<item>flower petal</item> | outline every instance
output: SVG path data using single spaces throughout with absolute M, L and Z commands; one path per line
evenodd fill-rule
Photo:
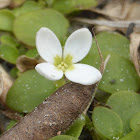
M 59 70 L 53 65 L 50 63 L 40 63 L 42 64 L 37 64 L 35 68 L 37 72 L 46 78 L 50 80 L 56 81 L 57 80 L 61 79 L 63 76 L 63 71 Z
M 92 43 L 92 36 L 91 32 L 87 29 L 85 28 L 81 28 L 83 29 L 80 29 L 72 33 L 67 40 L 65 44 L 64 51 L 64 59 L 68 54 L 71 55 L 73 57 L 72 62 L 73 63 L 75 63 L 83 59 L 88 53 L 91 47 Z
M 91 85 L 99 81 L 102 77 L 101 73 L 100 72 L 100 71 L 93 67 L 85 64 L 73 64 L 73 67 L 75 68 L 66 71 L 65 74 L 66 77 L 71 81 L 76 82 L 74 83 L 79 83 L 85 85 Z
M 58 39 L 54 33 L 49 29 L 44 27 L 43 27 L 37 32 L 36 39 L 36 45 L 39 55 L 46 61 L 53 64 L 54 62 L 54 57 L 58 56 L 61 57 L 62 57 L 62 48 L 60 43 Z

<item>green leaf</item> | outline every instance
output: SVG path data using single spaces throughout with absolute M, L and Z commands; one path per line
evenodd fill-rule
M 13 13 L 16 17 L 26 13 L 29 12 L 36 10 L 42 9 L 42 5 L 41 7 L 37 2 L 33 1 L 26 1 L 22 6 L 14 9 L 13 12 Z
M 97 35 L 97 40 L 99 44 L 100 48 L 102 52 L 106 52 L 106 51 L 110 53 L 114 53 L 124 57 L 128 58 L 130 57 L 129 48 L 129 43 L 130 43 L 128 39 L 124 36 L 118 33 L 106 32 L 102 32 Z M 96 48 L 97 48 L 96 45 L 95 39 L 93 42 L 93 47 Z
M 131 132 L 127 134 L 127 135 L 120 139 L 118 140 L 135 140 L 133 138 L 135 134 L 134 130 L 133 132 L 132 130 Z
M 60 40 L 61 42 L 65 36 L 66 35 L 69 24 L 68 20 L 60 13 L 52 9 L 44 9 L 42 10 L 35 10 L 35 11 L 24 14 L 16 18 L 15 22 L 14 23 L 14 34 L 16 35 L 17 39 L 26 44 L 30 46 L 35 46 L 35 37 L 38 30 L 42 27 L 46 27 L 52 30 L 57 36 Z
M 15 67 L 13 67 L 10 72 L 10 76 L 13 78 L 17 78 L 19 70 Z
M 131 61 L 127 59 L 114 54 L 111 54 L 110 60 L 109 61 L 105 70 L 105 72 L 101 81 L 99 85 L 99 89 L 109 93 L 112 93 L 123 90 L 132 91 L 138 91 L 140 87 L 140 79 L 137 74 L 133 65 Z M 106 57 L 108 53 L 104 53 L 105 55 Z
M 130 122 L 130 126 L 132 130 L 138 130 L 136 129 L 140 128 L 140 112 L 139 112 L 135 114 L 132 118 Z
M 48 80 L 39 74 L 34 70 L 30 70 L 20 75 L 14 83 L 11 88 L 8 92 L 7 96 L 6 101 L 7 106 L 16 111 L 21 112 L 27 113 L 30 112 L 37 106 L 46 98 L 50 95 L 56 90 L 56 86 L 54 85 L 53 81 Z
M 0 57 L 6 61 L 13 64 L 16 64 L 16 61 L 19 55 L 18 49 L 12 46 L 2 45 L 0 45 Z
M 12 31 L 14 18 L 15 18 L 11 11 L 9 10 L 0 10 L 0 30 L 7 31 Z
M 107 103 L 110 107 L 111 105 L 112 110 L 116 112 L 121 118 L 122 119 L 124 128 L 123 133 L 125 135 L 131 131 L 130 125 L 130 121 L 133 116 L 138 112 L 140 112 L 140 95 L 136 93 L 132 92 L 125 91 L 121 91 L 116 93 L 115 93 L 109 97 L 108 101 L 107 99 Z
M 100 33 L 99 36 L 97 34 L 97 39 L 100 45 L 101 49 L 104 59 L 106 58 L 109 53 L 111 56 L 107 64 L 107 66 L 104 73 L 100 83 L 99 85 L 99 89 L 101 90 L 112 94 L 113 93 L 122 90 L 134 91 L 138 91 L 140 87 L 140 79 L 138 76 L 132 63 L 129 59 L 129 41 L 124 37 L 118 34 L 110 33 L 102 32 L 104 33 Z M 97 48 L 93 45 L 89 53 L 81 62 L 82 63 L 88 64 L 93 66 L 97 68 L 99 68 L 101 63 L 99 55 Z
M 65 135 L 69 135 L 75 137 L 75 138 L 79 138 L 80 135 L 82 131 L 83 127 L 85 124 L 85 117 L 86 116 L 82 115 L 70 126 L 69 130 L 66 131 Z
M 71 136 L 65 135 L 58 135 L 60 136 L 56 136 L 48 140 L 78 140 L 78 139 Z
M 15 120 L 11 120 L 7 126 L 6 129 L 7 130 L 11 129 L 12 127 L 16 125 L 17 121 Z
M 55 1 L 56 0 L 45 0 L 48 6 L 51 7 L 52 5 Z
M 18 46 L 19 54 L 20 55 L 25 55 L 26 51 L 27 53 L 27 48 L 25 48 L 25 46 L 20 44 L 20 46 Z
M 138 130 L 132 131 L 122 138 L 119 140 L 140 140 L 140 129 L 136 129 Z
M 140 140 L 140 129 L 135 130 L 137 131 L 133 131 L 135 132 L 132 140 Z
M 3 44 L 9 46 L 18 47 L 19 45 L 17 41 L 16 42 L 15 38 L 10 35 L 2 35 L 0 39 L 2 45 Z
M 36 58 L 38 55 L 37 49 L 35 48 L 28 50 L 25 55 L 32 58 Z
M 107 108 L 103 107 L 95 107 L 93 111 L 92 118 L 93 123 L 96 130 L 99 134 L 105 138 L 112 140 L 121 137 L 123 130 L 123 126 L 122 121 L 118 114 L 117 114 L 113 111 Z
M 65 14 L 68 14 L 74 11 L 83 10 L 85 10 L 89 8 L 93 7 L 97 5 L 97 0 L 85 0 L 87 1 L 83 0 L 56 0 L 53 5 L 52 7 L 57 10 Z
M 110 94 L 102 91 L 98 89 L 96 92 L 96 93 L 95 97 L 98 102 L 106 103 L 107 99 L 109 98 Z

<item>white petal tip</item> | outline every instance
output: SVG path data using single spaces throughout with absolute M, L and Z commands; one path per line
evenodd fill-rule
M 54 60 L 54 57 L 58 56 L 62 57 L 62 48 L 60 43 L 56 35 L 49 29 L 45 27 L 43 27 L 37 32 L 36 37 L 36 47 L 39 54 L 44 60 L 48 62 L 53 64 Z
M 61 70 L 57 70 L 54 65 L 47 63 L 40 63 L 42 64 L 37 64 L 35 68 L 38 73 L 48 79 L 54 81 L 61 79 L 63 76 L 63 72 Z
M 83 29 L 79 29 L 72 33 L 68 38 L 65 44 L 64 51 L 64 58 L 69 54 L 73 57 L 72 62 L 73 63 L 79 62 L 81 60 L 87 55 L 90 50 L 90 49 L 92 45 L 92 35 L 90 31 L 86 28 L 81 28 Z
M 100 70 L 98 74 L 96 72 L 96 78 L 88 81 L 83 82 L 85 81 L 79 82 L 79 84 L 86 85 L 92 85 L 100 81 L 102 77 L 101 72 L 100 74 Z
M 66 76 L 70 81 L 84 85 L 91 85 L 96 83 L 101 80 L 102 76 L 99 70 L 91 66 L 84 64 L 72 64 L 74 65 L 74 69 L 72 70 L 66 71 L 65 76 L 66 74 Z

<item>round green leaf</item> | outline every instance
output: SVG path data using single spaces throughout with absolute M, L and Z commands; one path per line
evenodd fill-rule
M 140 112 L 139 112 L 135 114 L 132 118 L 130 122 L 130 126 L 132 130 L 138 130 L 136 129 L 140 128 Z
M 14 33 L 17 38 L 17 39 L 30 46 L 35 46 L 35 37 L 38 30 L 42 27 L 46 27 L 52 30 L 57 36 L 60 40 L 61 41 L 62 41 L 67 32 L 67 27 L 68 29 L 69 24 L 68 20 L 60 13 L 52 9 L 44 9 L 42 10 L 36 10 L 22 15 L 16 18 L 15 22 L 14 23 Z
M 19 71 L 16 67 L 15 67 L 13 67 L 10 71 L 10 76 L 15 79 L 15 77 L 16 79 Z
M 75 137 L 75 138 L 79 138 L 80 135 L 82 131 L 83 127 L 85 124 L 85 117 L 86 116 L 82 115 L 70 126 L 69 130 L 66 131 L 65 135 L 69 135 Z
M 56 90 L 56 86 L 54 85 L 53 81 L 48 80 L 39 74 L 34 70 L 29 70 L 21 75 L 14 83 L 11 88 L 8 92 L 6 100 L 7 107 L 8 106 L 12 109 L 16 111 L 21 112 L 27 113 L 30 112 L 37 106 L 46 98 L 50 95 Z
M 103 137 L 111 140 L 114 139 L 119 138 L 122 134 L 123 130 L 123 126 L 122 121 L 118 114 L 117 114 L 113 111 L 107 108 L 103 107 L 95 107 L 93 111 L 92 118 L 94 126 L 97 132 L 103 136 Z
M 0 10 L 0 30 L 8 31 L 12 31 L 14 18 L 15 18 L 11 11 L 7 10 Z
M 133 138 L 135 134 L 135 133 L 136 132 L 132 131 L 125 136 L 118 140 L 135 140 Z
M 138 130 L 132 131 L 122 138 L 119 140 L 140 140 L 140 129 L 136 129 Z
M 63 13 L 68 14 L 74 11 L 82 10 L 90 8 L 97 5 L 97 0 L 85 0 L 87 1 L 83 0 L 56 0 L 53 5 L 52 7 L 57 10 Z
M 104 91 L 107 92 L 112 93 L 123 90 L 132 91 L 138 91 L 140 87 L 140 79 L 137 74 L 135 70 L 134 66 L 131 61 L 127 59 L 114 54 L 111 54 L 110 60 L 109 61 L 105 70 L 105 72 L 101 81 L 99 85 L 99 89 Z M 104 53 L 105 55 L 106 57 L 108 53 Z
M 3 44 L 8 46 L 12 46 L 15 47 L 19 46 L 18 42 L 10 35 L 2 35 L 0 39 L 2 45 Z
M 132 92 L 125 91 L 121 91 L 116 93 L 112 95 L 111 95 L 107 101 L 107 103 L 110 107 L 111 105 L 112 110 L 116 112 L 121 118 L 123 122 L 124 129 L 123 131 L 124 135 L 125 135 L 131 131 L 130 126 L 130 121 L 133 116 L 138 112 L 140 112 L 140 95 L 136 93 Z
M 18 48 L 12 47 L 14 46 L 0 45 L 0 57 L 6 61 L 13 64 L 16 64 L 16 61 L 19 55 L 19 53 L 17 49 Z
M 135 132 L 132 140 L 140 140 L 140 129 L 135 130 L 137 131 L 133 131 Z
M 104 52 L 106 51 L 110 53 L 114 53 L 124 57 L 129 58 L 130 55 L 129 50 L 129 43 L 130 43 L 128 39 L 124 36 L 118 33 L 106 32 L 102 32 L 97 35 L 97 40 L 99 44 L 101 51 Z M 93 44 L 94 48 L 98 48 L 96 46 L 96 43 L 94 39 Z
M 78 140 L 78 139 L 71 136 L 65 135 L 58 135 L 60 136 L 56 136 L 48 140 Z
M 25 55 L 28 57 L 35 58 L 38 56 L 38 53 L 36 48 L 35 48 L 28 50 Z
M 107 64 L 107 66 L 104 73 L 100 83 L 99 85 L 99 89 L 106 92 L 111 93 L 113 93 L 122 90 L 134 91 L 138 91 L 140 87 L 140 79 L 137 74 L 135 70 L 134 66 L 130 60 L 129 59 L 129 47 L 128 49 L 129 42 L 126 38 L 118 34 L 104 32 L 97 35 L 97 39 L 100 45 L 101 49 L 104 59 L 106 59 L 107 55 L 110 55 L 111 56 Z M 87 64 L 91 65 L 97 68 L 99 68 L 101 63 L 98 51 L 96 46 L 94 45 L 93 45 L 89 53 L 81 62 Z
M 22 6 L 14 9 L 13 12 L 15 16 L 20 16 L 22 14 L 26 14 L 24 13 L 30 12 L 36 10 L 38 10 L 42 8 L 37 2 L 33 1 L 26 1 Z

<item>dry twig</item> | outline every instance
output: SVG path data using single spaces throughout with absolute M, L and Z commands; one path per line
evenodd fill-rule
M 140 20 L 125 21 L 114 21 L 100 20 L 89 19 L 83 18 L 73 18 L 70 20 L 83 23 L 93 25 L 102 25 L 111 27 L 124 28 L 128 28 L 128 26 L 132 23 L 134 23 L 136 28 L 140 28 Z

